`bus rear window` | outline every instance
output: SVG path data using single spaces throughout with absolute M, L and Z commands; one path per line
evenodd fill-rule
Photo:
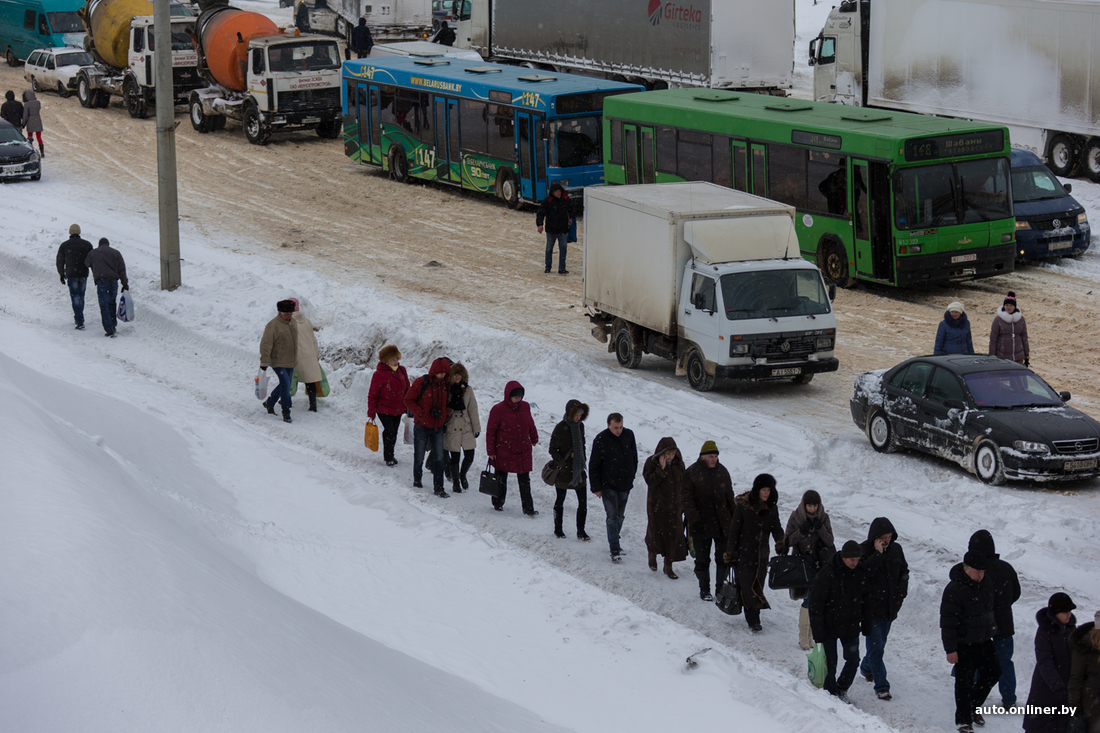
M 549 158 L 552 164 L 561 167 L 573 167 L 587 165 L 598 165 L 601 161 L 602 147 L 600 118 L 595 116 L 550 121 Z

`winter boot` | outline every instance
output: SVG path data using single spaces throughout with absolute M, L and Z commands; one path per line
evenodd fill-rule
M 292 422 L 291 413 L 287 411 L 282 412 L 283 420 L 286 423 L 290 423 Z
M 554 522 L 555 526 L 554 533 L 555 537 L 560 538 L 565 538 L 565 534 L 563 530 L 563 509 L 554 509 Z
M 799 617 L 799 645 L 801 649 L 807 651 L 813 649 L 813 643 L 809 618 L 808 608 L 801 606 Z
M 696 571 L 696 575 L 699 581 L 700 594 L 700 598 L 705 601 L 712 601 L 714 599 L 710 592 L 709 572 L 704 572 Z
M 650 552 L 648 555 L 648 565 L 651 571 L 658 571 L 657 558 L 656 553 Z
M 459 481 L 456 477 L 452 482 L 452 492 L 456 494 L 462 493 L 462 488 Z
M 675 580 L 679 577 L 674 571 L 672 561 L 666 557 L 664 563 L 664 574 L 671 579 Z
M 309 406 L 308 407 L 308 411 L 317 412 L 317 390 L 315 384 L 308 384 L 306 388 Z
M 39 145 L 40 155 L 40 157 L 44 158 L 44 146 L 41 142 Z

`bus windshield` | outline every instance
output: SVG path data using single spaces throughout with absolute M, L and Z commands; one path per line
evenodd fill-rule
M 895 210 L 898 229 L 915 229 L 981 222 L 1012 217 L 1011 202 L 1008 193 L 1009 169 L 1007 160 L 1002 158 L 986 159 L 902 169 L 895 174 Z
M 329 41 L 320 41 L 316 42 L 306 42 L 277 46 L 269 49 L 270 66 L 271 72 L 310 71 L 341 68 L 341 59 L 336 43 Z
M 79 17 L 75 11 L 68 11 L 66 12 L 52 12 L 47 14 L 50 27 L 54 33 L 83 33 L 85 29 Z
M 595 165 L 601 163 L 602 146 L 601 141 L 601 119 L 596 116 L 550 121 L 549 152 L 549 166 L 572 167 L 586 165 Z
M 721 278 L 722 294 L 727 320 L 738 320 L 792 316 L 820 315 L 830 312 L 829 301 L 819 271 L 808 269 L 725 274 Z

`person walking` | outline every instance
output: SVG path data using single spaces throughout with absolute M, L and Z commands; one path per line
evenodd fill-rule
M 819 492 L 811 489 L 805 492 L 799 505 L 791 514 L 788 520 L 784 537 L 785 544 L 793 554 L 806 556 L 811 559 L 816 574 L 835 551 L 834 536 L 830 517 L 823 507 Z M 802 600 L 799 619 L 799 647 L 806 651 L 812 649 L 813 641 L 809 618 L 808 602 L 809 588 L 793 588 L 788 592 L 793 600 Z
M 449 386 L 448 409 L 449 414 L 444 435 L 444 450 L 448 453 L 453 493 L 460 493 L 468 488 L 467 473 L 473 462 L 476 446 L 476 439 L 480 436 L 481 429 L 476 398 L 472 387 L 468 385 L 469 378 L 467 369 L 460 363 L 454 363 L 449 370 Z
M 861 674 L 869 681 L 873 682 L 877 697 L 881 700 L 892 699 L 884 658 L 884 650 L 891 627 L 908 593 L 909 570 L 902 546 L 897 541 L 897 533 L 890 520 L 884 517 L 873 519 L 868 532 L 868 538 L 862 545 L 864 564 L 868 573 L 868 593 L 871 628 L 866 640 L 866 654 L 861 663 Z
M 607 428 L 596 436 L 593 442 L 589 464 L 589 482 L 592 493 L 602 500 L 605 509 L 607 534 L 612 562 L 621 562 L 622 549 L 620 535 L 625 516 L 625 510 L 638 468 L 638 456 L 635 437 L 632 431 L 624 427 L 621 413 L 610 413 L 607 418 Z
M 553 261 L 553 250 L 556 242 L 558 249 L 558 274 L 568 274 L 566 267 L 567 239 L 570 226 L 573 220 L 572 205 L 561 184 L 555 181 L 551 186 L 549 196 L 541 202 L 536 215 L 536 226 L 540 234 L 546 234 L 545 272 L 550 274 Z
M 8 122 L 18 130 L 22 130 L 23 126 L 23 104 L 16 99 L 14 91 L 8 90 L 5 94 L 5 102 L 0 107 L 0 118 Z
M 1093 622 L 1085 623 L 1070 633 L 1071 663 L 1069 681 L 1067 689 L 1068 705 L 1076 709 L 1076 715 L 1085 717 L 1085 733 L 1100 733 L 1100 611 L 1096 611 Z
M 534 509 L 530 481 L 533 460 L 532 447 L 538 444 L 538 434 L 529 405 L 524 399 L 525 390 L 518 381 L 512 380 L 506 384 L 503 400 L 491 409 L 486 428 L 486 449 L 488 457 L 502 483 L 504 491 L 499 498 L 494 497 L 492 501 L 495 510 L 502 511 L 505 503 L 507 488 L 507 477 L 510 472 L 516 474 L 523 514 L 533 518 L 540 513 Z
M 288 298 L 294 305 L 294 311 L 292 315 L 292 321 L 298 332 L 296 362 L 292 374 L 296 373 L 298 382 L 305 384 L 305 390 L 308 400 L 308 411 L 317 412 L 317 398 L 321 385 L 322 377 L 321 368 L 319 364 L 319 348 L 312 323 L 305 316 L 300 309 L 300 304 L 297 298 Z
M 451 47 L 457 39 L 455 31 L 449 27 L 448 21 L 442 21 L 440 28 L 435 38 L 435 42 L 441 45 Z
M 974 354 L 970 323 L 964 310 L 963 304 L 959 301 L 953 301 L 948 306 L 938 326 L 933 355 L 950 354 Z
M 1001 559 L 997 553 L 993 537 L 986 529 L 976 531 L 971 537 L 968 549 L 984 554 L 988 560 L 984 582 L 991 585 L 994 599 L 994 620 L 996 627 L 993 641 L 1001 671 L 998 688 L 1002 698 L 1002 706 L 1007 708 L 1016 705 L 1016 679 L 1013 661 L 1014 641 L 1014 622 L 1012 606 L 1020 598 L 1021 588 L 1017 574 L 1012 565 Z
M 304 0 L 300 0 L 296 9 L 294 17 L 295 19 L 295 26 L 302 34 L 307 34 L 312 32 L 309 13 L 309 8 Z
M 867 572 L 861 565 L 862 548 L 859 543 L 850 540 L 824 564 L 815 578 L 808 597 L 810 624 L 814 641 L 823 645 L 826 659 L 825 691 L 848 703 L 847 693 L 855 677 L 859 662 L 859 637 L 861 630 L 866 636 L 871 626 L 866 584 Z M 838 659 L 837 644 L 839 640 L 845 662 L 838 679 L 836 673 Z
M 1026 321 L 1018 308 L 1015 293 L 1009 292 L 1003 302 L 1002 306 L 997 312 L 992 323 L 989 342 L 989 355 L 1016 362 L 1029 367 L 1029 345 Z
M 102 323 L 106 336 L 114 339 L 117 323 L 117 298 L 119 282 L 123 292 L 129 291 L 124 259 L 119 251 L 111 247 L 108 238 L 99 238 L 98 247 L 90 251 L 85 258 L 84 264 L 90 268 L 96 288 Z
M 437 497 L 444 498 L 450 497 L 444 489 L 444 437 L 448 414 L 449 389 L 447 384 L 451 363 L 445 358 L 437 358 L 432 362 L 428 374 L 420 377 L 412 383 L 404 398 L 404 404 L 414 421 L 414 444 L 413 475 L 415 488 L 423 488 L 422 480 L 425 454 L 429 450 L 434 493 Z
M 360 17 L 357 26 L 353 29 L 351 34 L 352 48 L 357 54 L 357 60 L 368 57 L 374 44 L 373 39 L 365 18 Z
M 292 321 L 295 305 L 293 301 L 286 299 L 277 302 L 277 316 L 266 324 L 260 343 L 260 364 L 262 370 L 273 369 L 278 380 L 278 385 L 263 403 L 268 413 L 274 415 L 274 406 L 277 401 L 281 404 L 283 421 L 288 423 L 292 422 L 291 415 L 292 400 L 290 392 L 293 371 L 297 360 L 298 348 L 298 328 Z
M 1023 729 L 1029 733 L 1065 733 L 1071 716 L 1059 714 L 1045 714 L 1038 711 L 1042 708 L 1058 708 L 1068 704 L 1068 687 L 1071 665 L 1070 635 L 1076 627 L 1076 619 L 1072 612 L 1076 607 L 1070 597 L 1062 592 L 1056 592 L 1050 598 L 1047 605 L 1036 613 L 1037 630 L 1035 636 L 1035 664 L 1023 722 Z
M 33 136 L 37 138 L 40 156 L 44 158 L 44 148 L 42 136 L 43 128 L 41 113 L 41 101 L 37 100 L 35 92 L 31 90 L 25 90 L 22 95 L 23 100 L 22 124 L 29 142 Z
M 69 228 L 69 238 L 60 245 L 56 257 L 56 266 L 62 284 L 68 284 L 76 330 L 84 330 L 84 309 L 88 268 L 85 262 L 93 248 L 91 244 L 80 237 L 81 229 L 79 225 L 74 223 Z
M 587 463 L 584 423 L 589 413 L 588 405 L 572 398 L 567 403 L 563 419 L 554 427 L 548 447 L 550 455 L 558 470 L 555 483 L 556 499 L 554 506 L 554 536 L 564 538 L 563 522 L 564 502 L 570 490 L 575 491 L 578 502 L 576 519 L 577 539 L 587 542 L 591 539 L 585 530 L 587 511 L 587 500 L 585 467 Z
M 980 552 L 969 550 L 965 554 L 962 562 L 955 565 L 949 573 L 949 582 L 943 592 L 940 609 L 941 639 L 948 663 L 955 665 L 955 722 L 960 733 L 973 733 L 973 725 L 984 726 L 984 718 L 977 710 L 983 703 L 1001 675 L 992 639 L 996 630 L 994 618 L 993 593 L 991 585 L 983 582 L 989 559 Z
M 647 528 L 645 538 L 648 554 L 649 569 L 657 571 L 657 554 L 664 557 L 664 575 L 674 580 L 678 578 L 672 563 L 684 560 L 688 555 L 684 532 L 682 506 L 682 481 L 685 467 L 674 439 L 664 436 L 659 442 L 653 455 L 648 458 L 643 467 L 643 477 L 647 485 Z
M 760 474 L 754 480 L 751 490 L 736 496 L 724 559 L 726 563 L 735 565 L 735 572 L 746 622 L 753 632 L 761 632 L 760 611 L 770 607 L 763 590 L 770 555 L 768 541 L 769 534 L 774 538 L 776 553 L 781 555 L 787 552 L 777 507 L 778 495 L 775 478 L 768 474 Z
M 715 592 L 720 591 L 728 569 L 722 558 L 727 542 L 726 533 L 732 520 L 735 500 L 732 480 L 728 471 L 719 461 L 719 451 L 714 440 L 706 440 L 701 448 L 698 460 L 685 470 L 683 481 L 682 498 L 684 521 L 689 530 L 695 554 L 695 573 L 699 582 L 700 598 L 705 601 L 712 601 L 710 574 L 712 545 L 716 569 Z
M 368 391 L 368 420 L 374 420 L 376 416 L 381 421 L 383 429 L 382 433 L 383 455 L 386 465 L 392 467 L 398 463 L 395 457 L 395 448 L 400 428 L 401 418 L 405 414 L 404 397 L 410 385 L 405 367 L 400 365 L 401 354 L 397 346 L 390 344 L 379 350 L 379 361 L 372 377 Z

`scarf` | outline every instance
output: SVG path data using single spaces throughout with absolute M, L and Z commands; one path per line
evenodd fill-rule
M 456 412 L 465 410 L 464 395 L 467 385 L 463 383 L 451 385 L 447 406 L 449 411 Z
M 569 419 L 567 423 L 570 430 L 572 442 L 572 479 L 569 485 L 572 489 L 582 485 L 585 479 L 584 467 L 585 463 L 585 447 L 582 432 L 582 428 L 580 423 L 573 420 Z

